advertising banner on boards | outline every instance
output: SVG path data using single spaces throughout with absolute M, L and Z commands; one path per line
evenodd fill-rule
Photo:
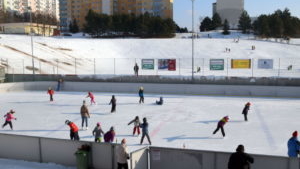
M 250 69 L 251 67 L 251 59 L 231 59 L 231 68 L 234 69 Z
M 224 70 L 224 59 L 210 59 L 210 70 Z
M 158 59 L 158 68 L 159 70 L 163 70 L 176 71 L 176 59 Z
M 273 59 L 258 59 L 258 69 L 273 69 Z
M 147 70 L 154 70 L 154 59 L 142 59 L 142 69 Z

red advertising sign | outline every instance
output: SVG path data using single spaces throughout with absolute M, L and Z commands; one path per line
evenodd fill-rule
M 176 59 L 168 59 L 168 70 L 171 71 L 176 71 Z

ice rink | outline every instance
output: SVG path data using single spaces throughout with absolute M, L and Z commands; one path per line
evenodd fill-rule
M 149 145 L 146 138 L 144 144 L 140 145 L 140 137 L 132 136 L 133 125 L 127 125 L 135 116 L 146 117 L 149 123 L 149 131 L 153 146 L 157 146 L 181 148 L 208 150 L 233 152 L 238 144 L 244 144 L 247 153 L 259 154 L 278 155 L 287 156 L 287 140 L 291 137 L 293 130 L 299 130 L 300 113 L 300 99 L 290 98 L 273 98 L 206 96 L 170 95 L 163 95 L 165 103 L 161 106 L 153 104 L 161 96 L 145 93 L 145 104 L 138 104 L 139 99 L 138 94 L 103 93 L 94 93 L 97 104 L 88 106 L 91 113 L 88 130 L 80 130 L 79 133 L 81 140 L 93 141 L 92 131 L 97 122 L 101 122 L 102 128 L 106 133 L 111 126 L 115 126 L 116 134 L 115 142 L 120 142 L 122 138 L 126 138 L 130 151 Z M 84 98 L 88 93 L 80 92 L 56 92 L 54 96 L 54 102 L 49 102 L 49 96 L 44 92 L 17 92 L 1 93 L 0 98 L 1 105 L 0 110 L 2 116 L 1 123 L 3 124 L 5 120 L 4 116 L 11 108 L 17 112 L 13 115 L 18 119 L 13 121 L 14 129 L 12 132 L 8 126 L 0 130 L 1 133 L 69 139 L 69 127 L 63 123 L 68 119 L 73 121 L 81 128 L 81 123 L 80 108 L 84 99 L 89 103 L 89 98 Z M 223 138 L 220 131 L 214 135 L 211 134 L 215 129 L 219 120 L 228 114 L 230 120 L 225 126 L 226 137 Z M 245 122 L 241 113 L 246 102 L 252 102 L 248 117 L 249 121 Z M 117 103 L 117 113 L 110 113 L 111 106 L 108 105 L 112 94 L 116 95 Z

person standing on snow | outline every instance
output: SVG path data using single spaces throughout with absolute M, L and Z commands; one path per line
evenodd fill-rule
M 143 122 L 140 126 L 142 129 L 142 135 L 141 139 L 140 144 L 142 144 L 145 136 L 146 136 L 150 145 L 151 145 L 151 142 L 148 129 L 149 125 L 146 118 L 143 118 Z
M 82 105 L 80 110 L 82 121 L 82 126 L 81 124 L 83 130 L 84 128 L 84 122 L 86 126 L 86 131 L 88 128 L 88 118 L 90 118 L 90 114 L 88 109 L 86 105 L 86 103 L 87 102 L 83 101 L 83 105 Z
M 135 63 L 134 70 L 135 76 L 138 76 L 139 66 L 138 67 L 137 63 Z
M 50 101 L 53 101 L 54 90 L 50 87 L 49 86 L 47 93 L 47 95 L 48 93 L 50 97 Z
M 109 105 L 111 104 L 112 105 L 111 109 L 111 113 L 115 112 L 116 110 L 116 100 L 114 95 L 113 94 L 110 102 Z
M 127 161 L 130 157 L 128 152 L 126 143 L 126 139 L 122 139 L 121 143 L 122 144 L 117 147 L 117 169 L 128 169 L 128 163 Z
M 104 133 L 101 127 L 100 122 L 98 122 L 92 133 L 93 135 L 94 137 L 95 135 L 95 142 L 102 142 L 102 135 L 100 134 L 104 134 Z
M 225 133 L 224 128 L 223 128 L 226 123 L 228 122 L 229 118 L 230 117 L 226 116 L 224 117 L 219 121 L 216 129 L 213 133 L 214 135 L 220 128 L 223 136 L 224 137 L 225 137 Z
M 244 109 L 243 109 L 242 113 L 244 116 L 244 120 L 247 121 L 249 120 L 247 118 L 248 112 L 250 108 L 251 103 L 249 102 L 248 101 L 245 105 Z
M 16 120 L 18 119 L 16 118 L 12 115 L 16 112 L 14 110 L 10 110 L 6 115 L 3 116 L 7 118 L 6 119 L 5 122 L 2 126 L 3 129 L 8 123 L 12 131 L 13 129 L 12 121 L 13 119 Z
M 133 123 L 134 123 L 133 134 L 134 137 L 136 130 L 138 135 L 140 134 L 140 124 L 141 124 L 138 116 L 136 116 L 135 119 L 134 119 L 127 124 L 129 125 Z
M 78 133 L 78 129 L 79 130 L 76 124 L 75 123 L 68 120 L 66 120 L 65 123 L 66 124 L 70 127 L 70 139 L 73 140 L 80 140 Z
M 244 152 L 244 146 L 242 145 L 238 145 L 237 149 L 236 147 L 236 152 L 231 154 L 228 164 L 228 169 L 250 169 L 250 163 L 253 163 L 254 161 L 253 157 Z
M 144 103 L 144 88 L 142 87 L 140 87 L 139 91 L 138 94 L 139 92 L 139 96 L 140 98 L 139 103 Z
M 114 127 L 112 126 L 109 131 L 104 134 L 104 141 L 108 143 L 112 143 L 114 140 L 115 134 Z
M 289 139 L 287 144 L 288 148 L 288 156 L 291 157 L 298 157 L 299 151 L 300 153 L 300 144 L 297 137 L 298 137 L 298 132 L 296 131 L 294 131 L 291 138 Z
M 87 96 L 85 97 L 88 98 L 88 96 L 91 100 L 90 101 L 91 106 L 93 104 L 96 104 L 95 100 L 93 99 L 95 99 L 93 94 L 91 94 L 93 93 L 89 91 Z

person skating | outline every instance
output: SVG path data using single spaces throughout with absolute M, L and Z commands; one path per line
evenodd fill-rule
M 109 131 L 104 134 L 104 141 L 107 142 L 112 143 L 114 141 L 115 133 L 114 127 L 112 126 Z
M 133 137 L 137 131 L 138 136 L 140 133 L 140 124 L 141 124 L 138 116 L 136 116 L 135 119 L 134 119 L 127 124 L 129 125 L 133 123 L 134 123 L 133 133 Z
M 245 105 L 243 110 L 242 113 L 244 116 L 244 120 L 247 121 L 248 121 L 247 114 L 248 116 L 248 111 L 249 111 L 251 103 L 249 102 L 248 101 Z
M 18 119 L 16 118 L 12 115 L 16 112 L 14 110 L 10 110 L 6 115 L 3 116 L 6 118 L 5 122 L 2 126 L 3 129 L 8 123 L 12 131 L 13 129 L 12 121 L 13 119 L 16 120 Z
M 224 137 L 225 137 L 225 133 L 224 128 L 223 128 L 226 123 L 228 122 L 229 118 L 230 117 L 226 116 L 224 117 L 218 122 L 217 127 L 215 131 L 212 133 L 215 134 L 220 128 L 223 136 Z
M 68 120 L 66 120 L 65 123 L 66 124 L 70 127 L 70 139 L 73 140 L 80 140 L 78 133 L 78 129 L 79 130 L 76 124 L 75 123 Z
M 87 96 L 85 97 L 88 98 L 89 96 L 90 100 L 90 104 L 93 105 L 91 104 L 96 104 L 95 99 L 95 98 L 92 92 L 89 91 Z
M 288 156 L 291 157 L 298 157 L 299 151 L 300 153 L 300 144 L 297 137 L 298 137 L 298 132 L 296 131 L 294 131 L 291 138 L 289 139 L 287 144 L 288 148 Z
M 135 76 L 138 76 L 139 66 L 138 67 L 137 63 L 135 63 L 134 70 Z
M 116 110 L 116 100 L 114 95 L 113 94 L 110 102 L 109 105 L 111 104 L 112 105 L 111 109 L 111 113 L 115 112 Z
M 236 152 L 231 154 L 231 155 L 229 159 L 228 165 L 228 169 L 250 169 L 250 163 L 253 163 L 254 161 L 253 157 L 252 157 L 246 153 L 243 145 L 238 145 L 237 149 L 236 147 Z
M 149 125 L 146 118 L 143 118 L 143 122 L 140 126 L 142 129 L 142 135 L 141 139 L 140 144 L 143 144 L 144 137 L 146 136 L 150 145 L 151 145 L 151 141 L 149 136 L 149 132 L 148 129 Z
M 159 101 L 156 101 L 156 104 L 159 105 L 163 105 L 163 97 L 160 97 Z
M 48 93 L 50 97 L 50 101 L 53 101 L 54 90 L 50 87 L 49 86 L 47 93 L 47 95 Z
M 126 139 L 122 139 L 121 143 L 122 144 L 117 147 L 117 165 L 118 165 L 117 169 L 128 169 L 128 164 L 127 160 L 130 158 L 127 147 L 126 143 Z
M 139 92 L 139 96 L 140 98 L 139 103 L 144 103 L 144 88 L 142 87 L 140 87 L 139 91 L 138 94 Z
M 102 142 L 102 133 L 104 136 L 104 133 L 101 127 L 101 126 L 100 122 L 98 122 L 94 129 L 92 133 L 93 135 L 94 137 L 95 135 L 95 142 Z
M 86 103 L 87 102 L 83 101 L 83 105 L 82 105 L 80 110 L 82 121 L 82 126 L 81 124 L 83 130 L 84 128 L 84 122 L 86 126 L 86 131 L 88 128 L 88 118 L 90 118 L 90 114 L 87 105 L 86 107 Z

